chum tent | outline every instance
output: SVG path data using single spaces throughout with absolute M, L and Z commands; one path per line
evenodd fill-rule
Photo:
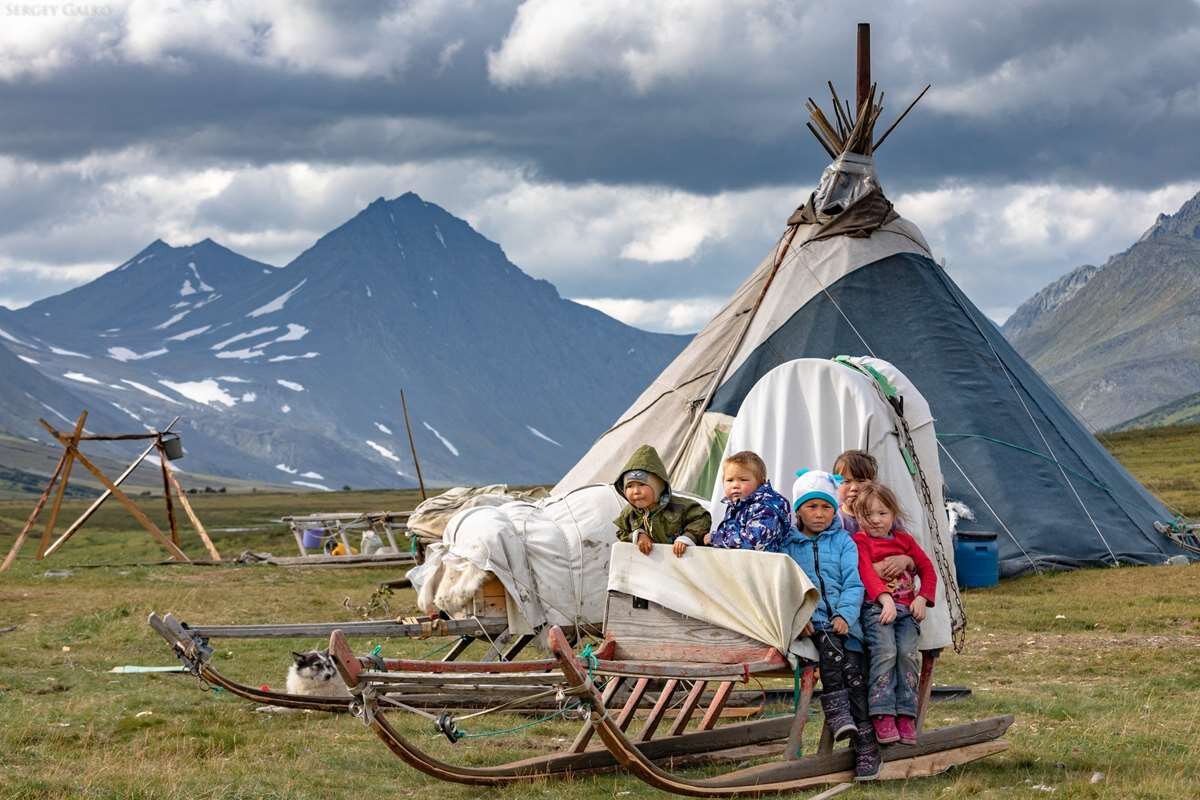
M 889 361 L 919 387 L 935 417 L 946 499 L 962 501 L 976 513 L 971 529 L 996 532 L 1003 576 L 1044 569 L 1113 564 L 1155 564 L 1186 552 L 1155 530 L 1154 522 L 1169 522 L 1175 516 L 1126 472 L 938 265 L 918 227 L 899 216 L 882 191 L 875 173 L 871 127 L 879 112 L 872 89 L 855 121 L 847 120 L 840 138 L 827 121 L 818 125 L 823 146 L 835 157 L 812 196 L 792 214 L 778 243 L 715 316 L 553 489 L 554 494 L 612 479 L 632 450 L 643 442 L 654 445 L 667 463 L 675 488 L 711 497 L 730 427 L 752 387 L 772 369 L 793 359 L 865 355 Z M 823 114 L 810 102 L 814 123 Z M 791 478 L 772 474 L 784 488 Z

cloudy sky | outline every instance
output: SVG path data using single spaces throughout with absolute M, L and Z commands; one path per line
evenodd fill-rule
M 997 321 L 1050 280 L 1083 263 L 1101 263 L 1200 189 L 1200 0 L 1084 1 L 907 0 L 892 3 L 776 0 L 524 0 L 382 0 L 347 2 L 180 0 L 74 3 L 32 1 L 0 5 L 0 302 L 12 309 L 79 284 L 119 264 L 157 237 L 179 246 L 207 237 L 257 259 L 281 265 L 375 198 L 412 190 L 474 224 L 527 272 L 553 281 L 562 292 L 637 325 L 661 330 L 694 331 L 765 254 L 828 160 L 804 127 L 806 96 L 825 99 L 827 78 L 852 96 L 855 22 L 871 21 L 874 76 L 886 92 L 886 125 L 927 82 L 935 87 L 877 154 L 881 182 L 901 213 L 917 223 L 967 294 Z

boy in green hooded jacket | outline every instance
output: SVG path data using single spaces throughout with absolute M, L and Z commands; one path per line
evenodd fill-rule
M 711 526 L 711 516 L 705 508 L 695 501 L 672 495 L 664 465 L 655 448 L 649 445 L 642 445 L 631 456 L 614 483 L 615 488 L 629 502 L 615 521 L 618 541 L 634 542 L 643 554 L 650 554 L 653 543 L 672 544 L 674 555 L 681 557 L 689 545 L 702 543 Z

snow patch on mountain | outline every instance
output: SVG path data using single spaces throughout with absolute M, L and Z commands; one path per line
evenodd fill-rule
M 302 473 L 300 477 L 308 478 L 316 480 L 325 480 L 322 475 L 313 471 L 307 471 L 309 472 Z
M 19 345 L 33 349 L 38 349 L 34 346 L 25 342 L 2 329 L 0 329 L 0 337 Z
M 374 426 L 380 431 L 388 435 L 392 435 L 392 431 L 386 426 L 378 422 L 373 422 Z
M 41 401 L 38 401 L 43 407 L 68 424 L 74 424 L 76 420 L 72 420 L 51 406 Z
M 179 291 L 179 296 L 184 297 L 189 296 L 197 293 L 197 290 L 192 285 L 190 279 L 185 279 Z
M 254 318 L 278 311 L 282 310 L 287 302 L 306 282 L 308 278 L 303 278 L 301 282 L 283 294 L 277 297 L 273 300 L 249 312 L 246 316 L 250 318 Z
M 295 382 L 277 378 L 276 383 L 281 386 L 297 392 L 301 392 L 305 391 L 305 387 L 301 384 Z
M 310 482 L 294 480 L 291 483 L 299 486 L 316 489 L 328 492 L 334 491 L 326 486 L 321 484 Z
M 252 392 L 244 392 L 241 398 L 241 402 L 246 403 L 254 402 L 257 398 L 256 393 Z
M 154 330 L 164 330 L 179 322 L 190 313 L 191 313 L 192 309 L 187 309 L 176 314 L 158 325 L 154 326 Z
M 215 357 L 219 359 L 232 359 L 249 360 L 261 357 L 265 355 L 262 351 L 248 348 L 231 351 L 216 352 Z
M 18 354 L 17 357 L 21 360 L 32 365 L 38 365 L 39 363 L 38 361 L 32 358 L 22 355 Z
M 180 404 L 178 401 L 152 388 L 140 383 L 127 379 L 122 378 L 121 382 L 129 385 L 149 395 L 154 397 L 176 405 Z
M 63 375 L 65 378 L 83 383 L 98 385 L 105 385 L 100 381 L 95 379 L 85 374 L 77 372 L 68 372 Z
M 253 338 L 278 330 L 278 326 L 264 326 L 251 331 L 237 334 L 211 346 L 211 350 L 223 350 L 229 345 L 242 340 Z
M 293 468 L 283 463 L 275 465 L 276 469 L 289 474 L 293 475 L 298 474 L 299 470 L 297 468 Z
M 424 427 L 434 434 L 449 451 L 455 456 L 459 456 L 459 451 L 455 446 L 436 429 L 427 422 L 423 421 Z
M 232 408 L 238 401 L 223 389 L 215 379 L 208 378 L 200 381 L 189 381 L 177 382 L 160 379 L 159 383 L 196 402 L 210 406 L 217 404 Z
M 166 341 L 185 341 L 201 334 L 207 331 L 211 328 L 211 325 L 204 325 L 204 326 L 186 331 L 167 338 Z
M 217 380 L 226 382 L 235 383 L 249 383 L 252 382 L 246 379 L 234 376 L 218 376 Z
M 196 279 L 200 291 L 209 292 L 213 292 L 214 288 L 203 281 L 199 274 L 196 266 L 194 262 L 188 262 L 188 266 Z
M 289 413 L 291 410 L 290 406 L 286 404 L 285 404 L 280 407 L 280 411 L 285 414 Z
M 433 226 L 436 237 L 444 248 L 448 247 L 447 246 L 445 240 L 438 226 L 436 224 Z
M 365 440 L 366 444 L 385 458 L 392 461 L 398 462 L 401 460 L 391 450 L 371 440 Z
M 561 447 L 561 444 L 532 426 L 526 425 L 526 428 L 536 437 L 546 441 L 556 446 Z
M 310 351 L 300 355 L 281 355 L 273 357 L 267 360 L 271 363 L 283 362 L 294 360 L 317 358 L 321 353 L 314 351 Z
M 269 344 L 292 341 L 298 341 L 311 331 L 305 326 L 293 323 L 287 323 L 287 332 L 268 343 Z
M 142 360 L 153 358 L 167 353 L 168 351 L 165 347 L 140 354 L 128 348 L 122 347 L 110 347 L 107 351 L 112 359 L 123 362 Z
M 131 410 L 115 402 L 110 401 L 111 405 L 121 411 L 135 420 L 135 421 L 142 422 L 142 418 Z
M 49 348 L 52 353 L 59 355 L 78 357 L 86 359 L 90 359 L 90 356 L 80 353 L 51 345 Z

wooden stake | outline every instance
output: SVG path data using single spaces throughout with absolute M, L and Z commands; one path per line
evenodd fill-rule
M 43 425 L 87 470 L 93 474 L 147 531 L 153 535 L 166 550 L 178 561 L 191 561 L 188 557 L 153 523 L 137 505 L 79 451 L 75 447 L 68 438 L 57 431 L 43 420 L 39 420 Z
M 56 481 L 60 475 L 68 453 L 64 451 L 61 455 L 55 468 L 44 490 L 9 552 L 0 566 L 0 573 L 8 570 L 18 554 L 47 501 Z
M 85 409 L 77 419 L 76 425 L 67 447 L 66 457 L 63 465 L 60 484 L 38 548 L 37 559 L 42 560 L 45 556 L 48 544 L 59 515 L 74 462 L 75 448 L 82 433 L 88 413 Z M 44 420 L 38 419 L 45 426 Z
M 891 133 L 912 109 L 931 87 L 931 84 L 926 86 L 905 110 L 892 124 L 879 139 L 874 145 L 874 149 L 877 150 Z
M 175 489 L 180 503 L 193 527 L 203 542 L 205 547 L 214 560 L 222 560 L 219 553 L 198 516 L 194 511 L 188 499 L 185 491 L 164 459 L 163 464 L 165 474 L 170 483 Z
M 427 499 L 426 489 L 425 488 L 410 424 L 404 391 L 402 389 L 400 393 L 405 424 L 408 438 L 416 471 L 421 495 L 423 500 Z
M 45 556 L 51 555 L 56 551 L 75 533 L 79 530 L 111 495 L 111 491 L 106 490 L 102 495 L 95 500 L 64 532 L 46 551 Z M 136 469 L 154 449 L 155 445 L 151 444 L 138 456 L 114 482 L 115 486 L 120 486 Z M 162 432 L 169 432 L 181 417 L 176 416 Z
M 162 474 L 164 499 L 170 531 L 171 539 L 177 547 L 180 543 L 173 504 L 171 497 L 172 486 L 169 479 L 167 463 L 168 459 L 160 436 L 156 441 L 155 446 L 157 450 Z

